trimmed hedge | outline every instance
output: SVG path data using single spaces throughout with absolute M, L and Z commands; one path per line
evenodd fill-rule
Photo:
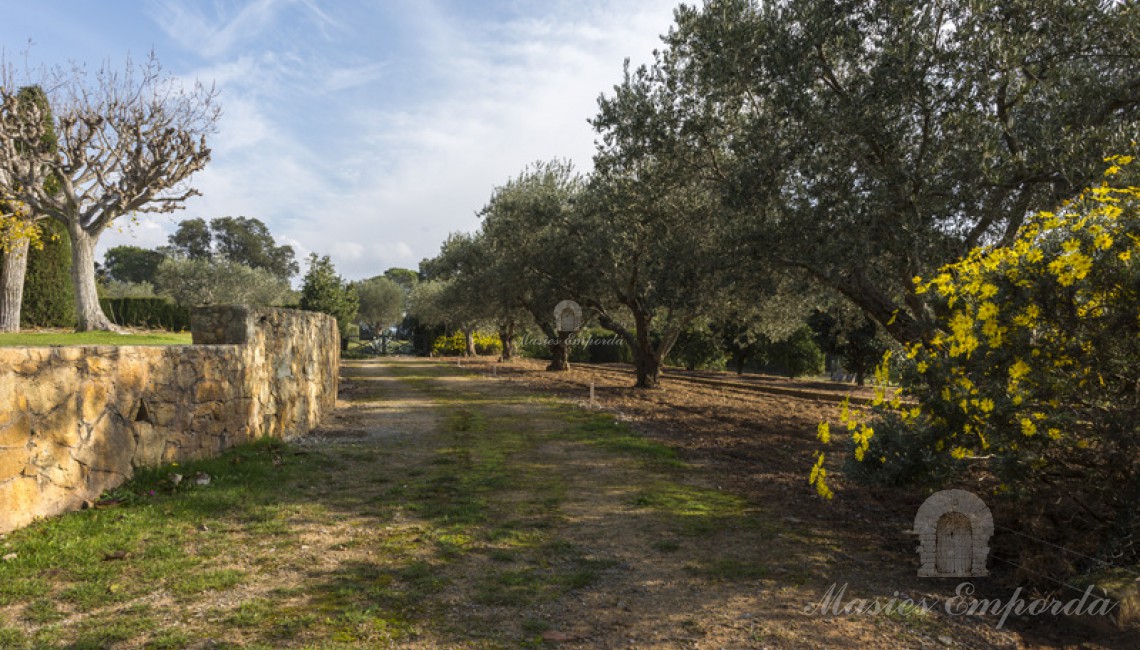
M 185 331 L 190 329 L 190 309 L 179 305 L 165 298 L 102 298 L 100 304 L 108 318 L 117 325 L 128 327 L 159 328 L 174 331 Z

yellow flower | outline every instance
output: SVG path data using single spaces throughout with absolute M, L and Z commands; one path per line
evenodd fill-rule
M 1036 434 L 1037 432 L 1036 426 L 1032 419 L 1026 417 L 1020 418 L 1021 431 L 1024 435 L 1030 437 Z
M 827 444 L 829 443 L 830 439 L 829 423 L 825 421 L 821 421 L 817 427 L 817 437 L 822 443 Z

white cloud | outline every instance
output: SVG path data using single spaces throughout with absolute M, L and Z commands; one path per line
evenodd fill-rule
M 379 62 L 353 67 L 334 69 L 327 73 L 322 88 L 327 92 L 334 92 L 368 84 L 382 77 L 390 65 L 384 62 Z
M 279 0 L 255 0 L 231 17 L 223 14 L 221 5 L 214 5 L 221 15 L 214 19 L 204 14 L 201 7 L 174 0 L 161 0 L 154 5 L 155 19 L 169 37 L 188 49 L 194 50 L 207 57 L 217 56 L 231 49 L 239 39 L 247 39 L 269 26 L 275 13 L 283 3 Z
M 433 256 L 448 231 L 471 230 L 493 189 L 536 160 L 571 158 L 584 172 L 590 166 L 594 135 L 586 120 L 596 113 L 596 97 L 620 81 L 623 59 L 646 62 L 671 22 L 672 0 L 640 3 L 605 0 L 511 6 L 522 13 L 513 19 L 462 18 L 429 1 L 385 6 L 366 21 L 342 13 L 365 10 L 359 5 L 328 4 L 321 8 L 309 0 L 257 0 L 236 13 L 212 17 L 166 0 L 159 5 L 159 22 L 171 37 L 204 58 L 204 65 L 191 76 L 218 82 L 224 113 L 211 164 L 193 180 L 205 195 L 192 201 L 185 216 L 245 215 L 262 219 L 281 240 L 294 246 L 301 261 L 309 251 L 331 255 L 341 275 L 354 279 L 376 275 L 392 265 L 415 267 L 420 258 Z M 276 29 L 287 8 L 301 12 L 320 38 L 286 45 Z M 385 49 L 384 34 L 401 39 L 402 50 Z

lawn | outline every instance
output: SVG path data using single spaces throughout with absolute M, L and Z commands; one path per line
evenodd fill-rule
M 153 330 L 139 333 L 89 332 L 43 331 L 0 334 L 0 347 L 31 346 L 74 346 L 115 345 L 190 345 L 192 341 L 190 332 L 171 332 L 163 330 Z

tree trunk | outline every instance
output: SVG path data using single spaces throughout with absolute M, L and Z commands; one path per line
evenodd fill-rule
M 551 357 L 551 361 L 546 370 L 551 371 L 568 371 L 570 367 L 569 357 L 570 347 L 567 340 L 571 333 L 558 332 L 556 337 L 551 338 L 555 342 L 549 346 Z
M 742 353 L 737 353 L 733 355 L 734 359 L 735 372 L 738 376 L 743 374 L 744 365 L 745 361 L 745 355 Z
M 3 265 L 0 269 L 0 332 L 16 333 L 20 331 L 21 311 L 25 278 L 27 271 L 29 240 L 25 238 L 13 244 L 3 257 Z
M 658 388 L 660 381 L 660 370 L 664 360 L 675 343 L 679 335 L 679 330 L 664 333 L 655 350 L 652 344 L 649 328 L 652 316 L 648 314 L 635 314 L 636 334 L 636 344 L 633 350 L 635 370 L 637 375 L 636 388 Z
M 476 351 L 474 337 L 474 329 L 464 329 L 465 345 L 465 356 L 472 357 L 476 356 Z
M 99 303 L 94 270 L 94 251 L 98 236 L 90 236 L 79 224 L 69 223 L 68 228 L 72 246 L 72 267 L 71 272 L 75 293 L 77 324 L 76 331 L 121 331 L 104 314 Z
M 512 322 L 504 326 L 498 328 L 502 351 L 500 361 L 506 362 L 512 360 L 513 356 L 513 344 L 515 324 Z
M 932 328 L 929 323 L 918 321 L 922 316 L 921 312 L 913 313 L 904 305 L 899 305 L 869 280 L 861 269 L 850 271 L 837 281 L 828 279 L 830 285 L 863 310 L 866 315 L 878 322 L 891 337 L 903 344 L 919 343 L 928 340 L 932 334 Z M 912 308 L 920 307 L 921 303 L 915 295 L 910 301 Z
M 635 351 L 634 358 L 634 362 L 637 379 L 635 387 L 640 388 L 658 388 L 660 380 L 660 365 L 653 354 L 640 354 Z

